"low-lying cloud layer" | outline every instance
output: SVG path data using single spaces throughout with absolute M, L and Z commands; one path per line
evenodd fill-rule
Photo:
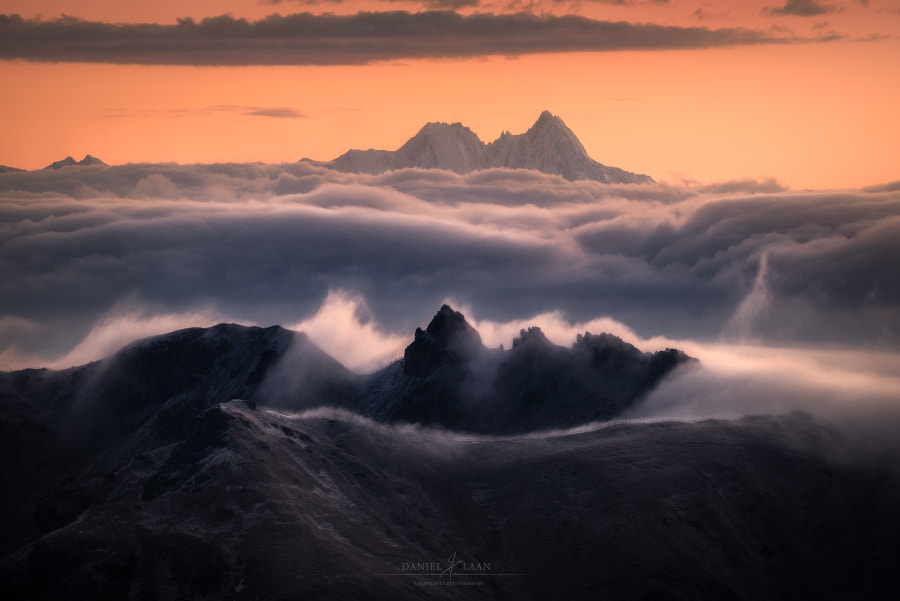
M 896 350 L 900 345 L 900 216 L 900 189 L 892 184 L 861 191 L 789 191 L 772 182 L 741 181 L 707 186 L 619 185 L 567 181 L 532 171 L 491 170 L 462 175 L 441 171 L 407 170 L 375 176 L 340 173 L 302 163 L 279 165 L 125 165 L 0 174 L 0 357 L 4 368 L 69 364 L 95 359 L 140 336 L 219 321 L 296 326 L 309 331 L 324 349 L 360 372 L 397 357 L 416 326 L 424 325 L 443 302 L 451 302 L 476 318 L 478 328 L 505 330 L 498 344 L 539 315 L 562 324 L 590 324 L 628 338 L 733 342 L 806 347 L 815 345 Z M 335 315 L 353 315 L 362 325 L 340 329 Z
M 350 15 L 300 13 L 282 16 L 274 14 L 254 22 L 226 15 L 199 20 L 181 19 L 176 25 L 92 22 L 68 16 L 50 20 L 28 19 L 15 15 L 0 15 L 0 59 L 24 59 L 29 61 L 183 65 L 333 65 L 362 64 L 393 59 L 461 58 L 491 55 L 516 55 L 546 53 L 600 51 L 693 49 L 835 40 L 841 36 L 830 36 L 813 39 L 740 28 L 685 27 L 639 23 L 601 21 L 575 15 L 553 15 L 477 13 L 465 16 L 450 10 L 421 12 L 360 12 Z

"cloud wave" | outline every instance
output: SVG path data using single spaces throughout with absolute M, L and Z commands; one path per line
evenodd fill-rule
M 572 182 L 533 171 L 491 170 L 462 175 L 444 171 L 411 169 L 374 176 L 339 173 L 303 162 L 283 165 L 125 165 L 0 174 L 0 350 L 61 355 L 70 351 L 111 308 L 129 298 L 153 314 L 180 315 L 202 310 L 226 320 L 259 325 L 317 323 L 314 317 L 330 294 L 344 293 L 344 302 L 393 335 L 408 335 L 446 301 L 469 308 L 480 320 L 507 323 L 550 313 L 571 324 L 609 318 L 642 338 L 749 341 L 782 345 L 832 345 L 900 349 L 900 246 L 900 191 L 894 186 L 873 187 L 866 191 L 790 191 L 770 182 L 729 182 L 712 186 L 608 185 L 585 181 Z

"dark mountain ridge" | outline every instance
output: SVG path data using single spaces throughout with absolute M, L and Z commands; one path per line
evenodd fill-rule
M 606 166 L 591 159 L 576 136 L 560 118 L 545 110 L 532 127 L 523 134 L 515 135 L 505 132 L 495 141 L 485 144 L 468 128 L 459 123 L 428 123 L 414 136 L 396 151 L 378 150 L 351 150 L 329 162 L 309 161 L 315 164 L 346 172 L 378 174 L 387 171 L 407 168 L 444 169 L 463 174 L 478 170 L 496 168 L 519 169 L 533 169 L 549 174 L 558 175 L 568 180 L 592 180 L 607 183 L 648 183 L 654 180 L 646 175 L 632 173 L 616 167 Z
M 654 353 L 643 353 L 631 345 L 610 334 L 578 336 L 576 343 L 569 349 L 550 343 L 538 327 L 523 330 L 509 351 L 485 348 L 477 332 L 468 323 L 463 315 L 444 305 L 425 330 L 416 329 L 414 341 L 406 348 L 402 361 L 370 376 L 355 410 L 378 421 L 402 421 L 439 426 L 459 431 L 495 434 L 508 434 L 556 428 L 567 428 L 598 420 L 610 419 L 636 403 L 676 367 L 696 361 L 679 351 L 671 349 Z

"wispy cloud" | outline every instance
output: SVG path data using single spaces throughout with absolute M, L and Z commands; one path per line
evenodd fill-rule
M 174 117 L 196 116 L 210 116 L 225 113 L 230 113 L 248 116 L 254 116 L 280 118 L 308 118 L 305 113 L 297 109 L 289 107 L 271 107 L 224 105 L 216 105 L 196 108 L 176 108 L 151 110 L 145 109 L 136 110 L 117 107 L 107 109 L 101 116 L 105 118 L 120 118 L 158 114 Z
M 802 38 L 739 28 L 682 27 L 639 23 L 601 21 L 573 15 L 496 14 L 482 13 L 465 16 L 452 11 L 398 12 L 361 12 L 352 15 L 318 14 L 271 15 L 255 22 L 226 15 L 201 20 L 183 19 L 174 25 L 91 22 L 67 16 L 51 20 L 25 19 L 17 15 L 0 15 L 0 58 L 52 62 L 81 62 L 130 64 L 237 65 L 303 65 L 358 64 L 398 59 L 425 58 L 461 58 L 491 55 L 517 55 L 542 53 L 688 49 L 830 41 L 839 37 Z
M 245 115 L 266 117 L 295 119 L 300 118 L 306 118 L 306 115 L 295 109 L 281 107 L 277 108 L 252 108 L 244 112 Z

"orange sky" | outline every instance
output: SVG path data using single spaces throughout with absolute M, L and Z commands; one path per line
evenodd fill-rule
M 2 142 L 0 164 L 33 170 L 69 155 L 95 154 L 108 163 L 139 162 L 294 161 L 302 157 L 330 160 L 350 147 L 395 149 L 428 121 L 462 121 L 488 142 L 505 130 L 522 133 L 545 108 L 563 118 L 596 160 L 674 182 L 686 179 L 707 182 L 769 175 L 795 188 L 854 187 L 900 179 L 898 155 L 900 90 L 900 3 L 820 0 L 815 6 L 833 7 L 829 12 L 811 17 L 763 15 L 764 7 L 783 6 L 783 0 L 751 3 L 672 2 L 621 6 L 585 2 L 579 13 L 596 19 L 685 26 L 739 27 L 807 38 L 834 33 L 845 37 L 840 41 L 704 49 L 592 52 L 456 59 L 401 60 L 358 66 L 158 66 L 0 61 Z M 177 16 L 199 18 L 227 13 L 253 20 L 275 12 L 385 10 L 422 10 L 423 4 L 378 2 L 305 5 L 293 2 L 274 4 L 250 0 L 203 2 L 158 2 L 144 6 L 115 2 L 2 0 L 0 13 L 52 19 L 63 13 L 90 21 L 174 23 Z M 574 5 L 548 2 L 545 7 L 556 14 L 572 12 Z M 497 11 L 504 7 L 486 2 L 462 12 Z

